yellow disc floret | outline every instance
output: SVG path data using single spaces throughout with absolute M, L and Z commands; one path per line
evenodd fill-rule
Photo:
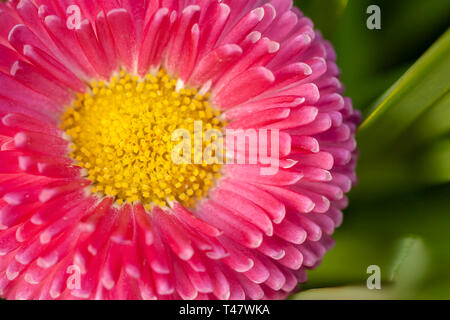
M 70 156 L 78 166 L 87 169 L 89 179 L 92 183 L 93 192 L 115 197 L 117 204 L 139 201 L 148 206 L 152 205 L 165 206 L 169 202 L 176 200 L 186 206 L 193 206 L 196 199 L 204 197 L 219 176 L 220 164 L 209 164 L 193 159 L 192 163 L 176 164 L 172 158 L 172 150 L 180 141 L 173 141 L 173 132 L 179 129 L 187 130 L 192 136 L 192 146 L 197 146 L 194 142 L 194 124 L 199 122 L 203 123 L 201 136 L 209 129 L 221 130 L 224 124 L 219 118 L 220 112 L 212 108 L 209 103 L 209 94 L 201 95 L 194 89 L 176 89 L 177 82 L 162 70 L 156 75 L 148 75 L 144 78 L 134 77 L 124 72 L 111 80 L 109 84 L 102 82 L 93 82 L 89 93 L 79 95 L 71 107 L 67 108 L 62 120 L 62 128 L 73 142 Z M 195 151 L 192 147 L 191 151 L 193 156 Z

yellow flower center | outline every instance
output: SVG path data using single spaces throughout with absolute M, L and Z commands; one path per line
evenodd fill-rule
M 191 208 L 196 200 L 206 196 L 215 179 L 219 178 L 220 164 L 207 164 L 204 160 L 178 164 L 173 161 L 172 150 L 181 143 L 173 138 L 173 132 L 180 128 L 190 132 L 190 139 L 194 140 L 194 123 L 202 122 L 201 137 L 207 130 L 214 129 L 221 130 L 224 124 L 219 118 L 220 112 L 210 107 L 209 94 L 202 96 L 194 89 L 186 89 L 176 90 L 177 81 L 161 70 L 157 75 L 148 75 L 143 79 L 123 72 L 117 77 L 113 77 L 109 84 L 101 82 L 92 82 L 90 93 L 80 94 L 72 106 L 67 109 L 62 118 L 62 128 L 72 141 L 70 156 L 78 166 L 87 169 L 89 179 L 92 183 L 92 192 L 115 197 L 117 203 L 140 201 L 148 208 L 152 205 L 164 206 L 175 200 Z M 192 147 L 191 152 L 198 155 Z M 192 142 L 192 146 L 199 146 Z M 201 142 L 202 148 L 206 144 Z

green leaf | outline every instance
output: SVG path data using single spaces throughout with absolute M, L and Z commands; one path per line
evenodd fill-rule
M 409 236 L 399 240 L 394 260 L 391 267 L 389 278 L 382 281 L 381 289 L 377 290 L 369 290 L 365 285 L 351 285 L 313 289 L 303 291 L 291 297 L 291 299 L 300 300 L 345 300 L 349 299 L 366 300 L 393 299 L 397 299 L 414 298 L 421 285 L 424 281 L 429 269 L 429 256 L 426 248 L 422 240 L 419 236 Z M 384 268 L 382 266 L 381 271 L 383 275 Z M 360 284 L 364 281 L 358 281 Z M 366 273 L 365 277 L 369 277 Z
M 429 268 L 429 256 L 423 240 L 417 236 L 410 236 L 403 239 L 399 242 L 396 257 L 393 264 L 391 272 L 390 280 L 395 283 L 395 290 L 404 297 L 409 295 L 413 295 L 424 280 Z
M 431 107 L 412 124 L 397 140 L 401 142 L 396 144 L 386 152 L 379 152 L 376 156 L 368 151 L 363 152 L 358 169 L 358 175 L 360 179 L 360 183 L 354 191 L 354 195 L 358 197 L 364 196 L 368 197 L 381 196 L 385 194 L 392 194 L 422 187 L 450 182 L 450 141 L 448 137 L 450 133 L 450 91 Z
M 370 194 L 361 199 L 356 199 L 352 196 L 349 207 L 344 214 L 344 223 L 333 236 L 336 241 L 336 246 L 326 254 L 322 264 L 316 269 L 308 273 L 308 282 L 300 286 L 304 290 L 328 287 L 338 287 L 351 285 L 364 286 L 369 276 L 366 271 L 369 265 L 378 265 L 381 269 L 381 279 L 382 289 L 387 288 L 391 282 L 393 267 L 393 260 L 399 256 L 398 243 L 400 239 L 409 238 L 410 233 L 420 238 L 426 246 L 426 252 L 424 256 L 429 257 L 429 268 L 425 268 L 425 272 L 420 271 L 418 264 L 418 275 L 426 277 L 422 283 L 415 282 L 419 285 L 412 298 L 450 298 L 450 276 L 448 272 L 450 265 L 450 244 L 448 240 L 448 229 L 450 225 L 450 184 L 447 184 L 401 194 L 378 197 Z M 402 262 L 398 271 L 404 276 L 403 268 L 412 267 L 420 254 L 415 254 L 413 249 L 407 255 L 406 259 L 397 259 Z M 399 291 L 400 298 L 405 298 Z
M 391 146 L 404 131 L 428 109 L 443 98 L 448 92 L 450 88 L 450 54 L 450 28 L 407 72 L 407 73 L 376 102 L 374 110 L 361 126 L 358 133 L 359 141 L 362 153 L 366 152 L 372 155 L 383 150 Z

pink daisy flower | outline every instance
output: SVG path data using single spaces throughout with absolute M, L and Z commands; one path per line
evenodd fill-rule
M 313 23 L 287 0 L 12 0 L 0 6 L 0 296 L 9 299 L 282 299 L 306 280 L 306 271 L 316 267 L 333 244 L 331 235 L 342 219 L 342 210 L 348 205 L 345 195 L 355 182 L 356 145 L 354 135 L 360 117 L 348 98 L 344 98 L 333 48 L 313 27 Z M 237 144 L 228 138 L 232 128 L 237 135 Z M 186 133 L 191 144 L 179 144 Z M 226 139 L 224 153 L 218 147 Z M 175 139 L 174 131 L 185 128 Z M 250 145 L 257 136 L 257 149 Z M 174 154 L 183 160 L 176 164 Z M 206 159 L 207 150 L 214 161 Z

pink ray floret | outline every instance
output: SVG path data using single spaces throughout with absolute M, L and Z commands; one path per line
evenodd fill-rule
M 9 299 L 282 299 L 297 289 L 297 284 L 306 281 L 306 271 L 318 267 L 325 253 L 335 245 L 331 236 L 342 221 L 342 211 L 348 204 L 346 194 L 356 182 L 355 168 L 357 156 L 355 134 L 360 117 L 349 98 L 344 97 L 334 50 L 313 25 L 289 0 L 107 0 L 13 0 L 0 4 L 0 296 Z M 260 175 L 261 164 L 227 164 L 223 166 L 222 176 L 204 199 L 193 208 L 186 208 L 178 202 L 163 208 L 154 205 L 150 211 L 138 202 L 116 206 L 112 197 L 102 197 L 87 191 L 91 183 L 67 155 L 68 141 L 58 126 L 61 115 L 77 94 L 86 92 L 88 82 L 107 79 L 122 69 L 142 77 L 161 68 L 179 79 L 179 85 L 210 90 L 212 104 L 222 111 L 231 128 L 277 129 L 280 133 L 279 171 L 273 175 Z M 73 29 L 67 27 L 67 7 L 77 5 L 83 20 Z M 81 274 L 79 286 L 69 286 L 76 272 Z

